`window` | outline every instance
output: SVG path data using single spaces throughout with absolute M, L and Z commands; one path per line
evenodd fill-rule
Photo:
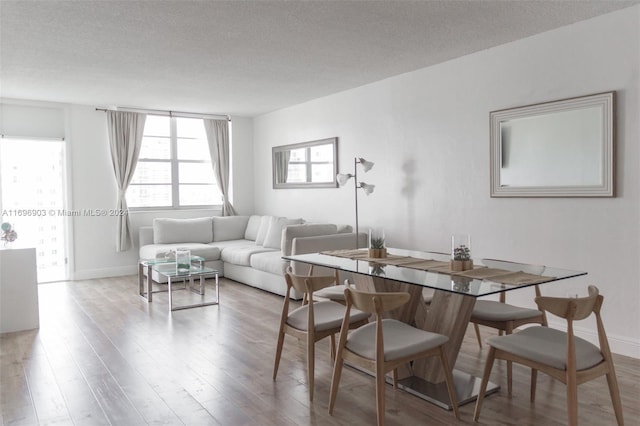
M 295 183 L 306 182 L 330 182 L 333 178 L 333 147 L 328 144 L 318 146 L 310 146 L 305 148 L 295 149 L 291 150 L 291 155 L 288 164 L 288 177 L 287 182 Z
M 304 188 L 337 187 L 336 175 L 337 165 L 337 138 L 330 138 L 326 139 L 272 147 L 273 188 Z
M 38 268 L 37 275 L 39 283 L 63 280 L 67 279 L 66 260 L 66 217 L 60 213 L 66 210 L 66 143 L 59 139 L 31 138 L 14 138 L 9 137 L 0 139 L 0 201 L 1 209 L 0 222 L 9 222 L 18 234 L 17 244 L 26 247 L 36 247 Z
M 147 115 L 140 153 L 134 176 L 127 191 L 127 203 L 130 208 L 173 208 L 220 205 L 222 196 L 215 182 L 204 125 L 201 119 Z

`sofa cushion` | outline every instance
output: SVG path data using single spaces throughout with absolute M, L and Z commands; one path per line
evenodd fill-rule
M 262 217 L 257 215 L 253 215 L 249 217 L 245 232 L 244 239 L 249 240 L 255 241 L 258 235 L 258 231 L 261 223 Z
M 257 245 L 263 245 L 265 239 L 272 220 L 275 220 L 276 218 L 272 216 L 262 216 L 259 228 L 256 236 L 255 243 Z
M 238 247 L 250 245 L 252 245 L 255 243 L 253 241 L 242 239 L 238 240 L 233 240 L 221 241 L 209 243 L 211 245 L 220 248 L 221 252 L 223 252 L 226 248 L 231 247 Z
M 274 249 L 266 248 L 262 246 L 257 246 L 254 244 L 249 245 L 227 247 L 222 250 L 221 259 L 225 262 L 243 266 L 250 266 L 250 259 L 254 254 L 272 251 L 277 251 Z
M 201 218 L 184 219 L 162 218 L 155 218 L 153 222 L 154 244 L 191 243 L 208 243 L 213 241 L 213 226 L 211 217 L 203 217 Z
M 228 216 L 224 217 L 213 217 L 213 242 L 222 241 L 244 239 L 246 228 L 249 220 L 249 216 Z
M 290 225 L 298 225 L 303 223 L 302 219 L 277 218 L 276 220 L 272 221 L 269 228 L 264 241 L 263 246 L 280 250 L 281 248 L 281 243 L 282 239 L 283 229 Z
M 282 251 L 269 251 L 271 252 L 255 253 L 250 258 L 250 266 L 254 269 L 278 275 L 284 275 L 288 262 L 282 259 Z
M 164 257 L 165 253 L 170 252 L 178 248 L 185 248 L 191 250 L 191 255 L 203 257 L 207 261 L 216 260 L 220 260 L 220 248 L 211 245 L 198 243 L 180 243 L 178 244 L 154 244 L 146 245 L 140 248 L 139 253 L 140 259 L 153 259 L 157 257 Z

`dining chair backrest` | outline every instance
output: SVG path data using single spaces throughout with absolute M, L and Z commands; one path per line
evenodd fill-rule
M 373 293 L 356 290 L 348 287 L 345 291 L 345 298 L 349 308 L 353 305 L 355 308 L 368 313 L 375 313 L 379 316 L 384 312 L 393 310 L 403 305 L 408 302 L 410 298 L 410 294 L 406 292 L 397 292 Z
M 599 314 L 600 307 L 602 304 L 603 297 L 599 295 L 597 287 L 589 285 L 588 290 L 589 295 L 581 298 L 563 298 L 542 296 L 536 297 L 535 301 L 539 309 L 549 312 L 557 316 L 571 321 L 576 320 L 582 320 L 588 317 L 593 313 Z
M 307 275 L 298 275 L 293 273 L 290 265 L 285 273 L 285 281 L 287 285 L 287 298 L 292 288 L 305 295 L 304 300 L 305 302 L 313 300 L 311 295 L 316 291 L 335 284 L 337 277 L 336 275 L 315 275 L 311 276 Z

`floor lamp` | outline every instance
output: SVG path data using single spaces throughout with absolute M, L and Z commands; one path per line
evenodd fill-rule
M 351 178 L 354 178 L 355 200 L 355 217 L 356 249 L 359 248 L 359 233 L 358 210 L 358 189 L 361 188 L 367 196 L 374 192 L 375 185 L 366 184 L 365 182 L 358 182 L 357 173 L 357 167 L 360 163 L 365 173 L 369 171 L 373 166 L 375 164 L 362 158 L 354 157 L 354 174 L 337 174 L 337 180 L 340 186 L 344 186 Z

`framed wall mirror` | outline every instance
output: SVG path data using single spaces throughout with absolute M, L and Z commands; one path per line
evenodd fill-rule
M 615 91 L 490 112 L 491 197 L 614 197 L 614 163 Z
M 337 187 L 336 177 L 338 168 L 337 151 L 338 137 L 294 144 L 272 147 L 272 164 L 273 188 L 304 188 Z

